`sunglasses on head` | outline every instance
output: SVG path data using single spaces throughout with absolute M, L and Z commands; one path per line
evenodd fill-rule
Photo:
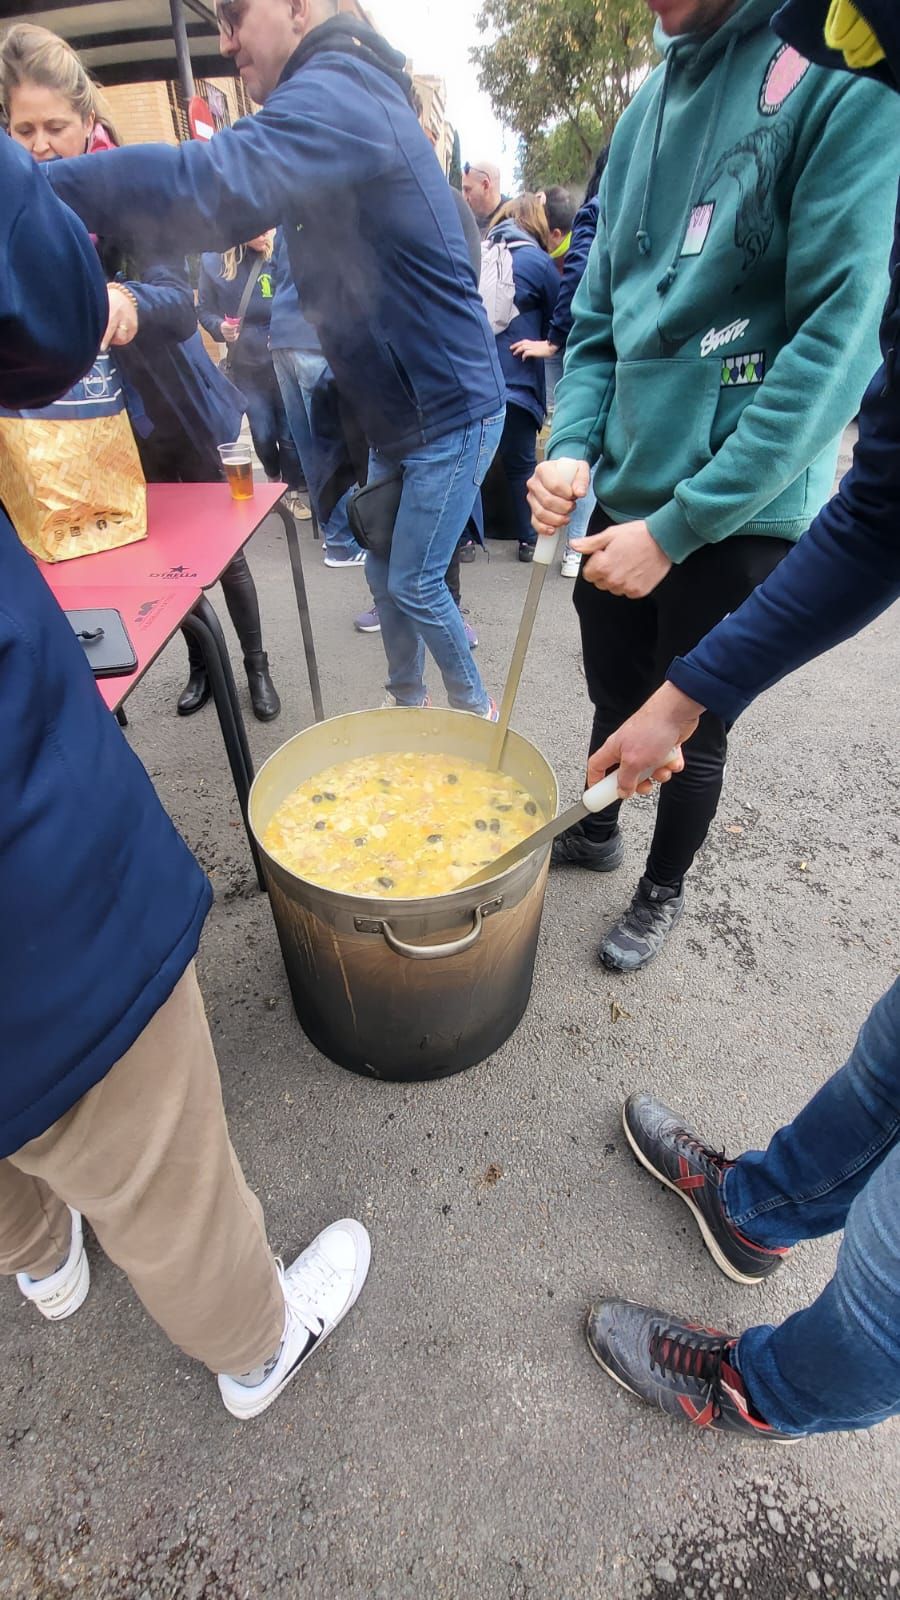
M 467 162 L 463 165 L 463 173 L 467 176 L 474 174 L 480 175 L 490 182 L 490 175 L 482 169 L 473 166 Z

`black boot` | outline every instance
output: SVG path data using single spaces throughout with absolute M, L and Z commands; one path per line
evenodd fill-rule
M 260 721 L 272 721 L 278 716 L 281 708 L 280 700 L 269 674 L 267 654 L 263 651 L 257 591 L 245 557 L 241 552 L 223 573 L 221 580 L 227 606 L 241 645 L 254 715 Z
M 212 694 L 201 650 L 196 641 L 191 637 L 186 637 L 190 669 L 188 681 L 177 702 L 177 712 L 179 716 L 189 716 L 200 710 L 207 702 Z
M 253 712 L 257 720 L 265 722 L 272 721 L 279 715 L 281 708 L 280 699 L 269 674 L 267 654 L 262 650 L 244 656 L 244 660 Z

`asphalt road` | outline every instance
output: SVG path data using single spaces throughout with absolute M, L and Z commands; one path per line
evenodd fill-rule
M 613 978 L 594 963 L 596 936 L 627 900 L 641 869 L 653 802 L 629 809 L 627 866 L 613 879 L 569 872 L 550 880 L 531 1010 L 499 1055 L 452 1081 L 403 1087 L 358 1080 L 317 1055 L 294 1020 L 267 902 L 255 889 L 212 708 L 187 723 L 173 716 L 186 656 L 176 640 L 131 699 L 129 736 L 217 890 L 199 961 L 235 1144 L 265 1204 L 273 1246 L 290 1258 L 322 1224 L 349 1211 L 367 1222 L 375 1249 L 369 1283 L 353 1315 L 264 1419 L 241 1425 L 226 1416 L 209 1375 L 173 1350 L 90 1239 L 93 1293 L 70 1324 L 43 1324 L 7 1282 L 1 1288 L 2 1438 L 0 1596 L 110 1600 L 252 1600 L 291 1596 L 330 1600 L 552 1600 L 830 1595 L 845 1600 L 900 1594 L 900 1425 L 781 1448 L 697 1436 L 646 1410 L 603 1377 L 583 1343 L 583 1313 L 598 1291 L 624 1292 L 729 1328 L 780 1318 L 810 1301 L 832 1271 L 834 1242 L 804 1246 L 764 1290 L 733 1286 L 712 1267 L 684 1209 L 627 1157 L 618 1125 L 622 1096 L 639 1085 L 664 1095 L 731 1152 L 764 1141 L 842 1061 L 867 1010 L 897 971 L 900 837 L 895 776 L 898 682 L 897 612 L 768 695 L 738 725 L 721 812 L 693 877 L 684 924 L 644 976 Z M 588 718 L 568 582 L 548 579 L 515 723 L 554 761 L 566 800 L 578 792 Z M 366 598 L 362 574 L 326 571 L 306 535 L 307 568 L 328 711 L 377 705 L 383 665 L 379 638 L 354 635 L 349 620 Z M 311 717 L 282 534 L 268 523 L 250 549 L 284 713 L 276 725 L 249 729 L 260 760 Z M 462 575 L 487 682 L 500 689 L 527 577 L 511 545 L 497 544 Z

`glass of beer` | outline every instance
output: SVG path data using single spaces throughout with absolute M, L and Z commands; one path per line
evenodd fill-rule
M 236 502 L 252 499 L 254 492 L 251 445 L 237 442 L 218 447 L 232 497 Z

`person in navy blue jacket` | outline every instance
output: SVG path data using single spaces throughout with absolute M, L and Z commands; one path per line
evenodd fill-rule
M 245 399 L 249 425 L 255 449 L 270 482 L 282 480 L 295 495 L 301 486 L 300 462 L 288 425 L 273 365 L 269 336 L 276 287 L 273 260 L 273 236 L 270 231 L 222 254 L 206 253 L 202 256 L 197 309 L 199 321 L 214 340 L 226 343 L 229 371 Z M 242 319 L 238 320 L 241 301 L 251 273 L 259 262 L 261 267 Z
M 218 7 L 221 47 L 262 109 L 204 144 L 137 147 L 109 153 L 102 162 L 79 160 L 56 164 L 50 180 L 92 229 L 139 232 L 151 249 L 223 249 L 280 222 L 284 226 L 290 263 L 305 314 L 316 329 L 339 391 L 371 446 L 370 476 L 402 475 L 402 493 L 389 562 L 369 555 L 366 571 L 377 602 L 388 663 L 388 702 L 412 707 L 425 703 L 424 645 L 438 663 L 451 706 L 485 716 L 495 713 L 470 652 L 461 618 L 443 576 L 500 438 L 505 398 L 497 356 L 451 192 L 411 106 L 403 56 L 351 15 L 334 16 L 330 0 L 225 0 Z
M 846 1064 L 763 1150 L 725 1160 L 720 1142 L 706 1143 L 679 1116 L 645 1094 L 631 1096 L 623 1116 L 628 1143 L 645 1167 L 685 1199 L 718 1266 L 739 1283 L 758 1283 L 771 1275 L 798 1241 L 844 1231 L 835 1274 L 816 1301 L 778 1325 L 751 1326 L 739 1337 L 682 1321 L 661 1309 L 609 1298 L 597 1304 L 588 1320 L 588 1341 L 601 1366 L 634 1394 L 696 1425 L 775 1439 L 870 1426 L 900 1411 L 900 980 L 875 1005 Z M 895 365 L 900 336 L 900 209 L 891 262 L 891 286 L 880 333 L 884 362 L 863 399 L 853 464 L 835 496 L 773 574 L 686 657 L 673 662 L 664 686 L 590 758 L 589 783 L 618 766 L 620 792 L 631 796 L 649 771 L 664 781 L 683 761 L 668 754 L 691 737 L 706 709 L 730 723 L 770 686 L 856 633 L 900 598 L 900 378 Z M 864 72 L 900 89 L 900 17 L 890 0 L 790 0 L 773 19 L 773 28 L 794 48 L 819 65 Z
M 596 237 L 599 214 L 598 189 L 608 158 L 608 145 L 598 157 L 581 207 L 575 216 L 558 294 L 546 340 L 519 340 L 512 352 L 523 359 L 543 360 L 549 369 L 556 367 L 556 382 L 561 381 L 565 349 L 573 324 L 572 301 L 586 270 L 590 250 Z M 581 555 L 573 548 L 572 541 L 586 533 L 596 501 L 591 488 L 579 502 L 567 530 L 567 541 L 561 565 L 562 576 L 575 579 L 580 571 Z M 555 383 L 550 408 L 555 398 Z
M 109 320 L 105 342 L 115 347 L 143 469 L 148 481 L 214 482 L 223 476 L 216 447 L 238 437 L 245 406 L 244 396 L 213 365 L 200 340 L 191 286 L 180 247 L 155 260 L 139 237 L 123 247 L 117 230 L 96 241 L 109 284 Z M 0 91 L 12 138 L 42 163 L 55 163 L 88 149 L 92 158 L 116 148 L 117 138 L 109 120 L 102 120 L 99 94 L 72 48 L 48 30 L 25 23 L 9 29 L 0 46 Z M 261 720 L 272 720 L 280 708 L 263 647 L 257 592 L 243 551 L 222 574 L 222 589 L 242 647 L 254 714 Z M 177 706 L 181 716 L 199 710 L 211 692 L 199 648 L 189 639 L 190 678 Z
M 506 388 L 506 419 L 498 453 L 509 486 L 520 562 L 532 561 L 536 539 L 528 504 L 527 485 L 535 470 L 537 435 L 545 420 L 547 399 L 544 362 L 528 362 L 516 353 L 523 341 L 546 341 L 560 286 L 560 276 L 548 253 L 548 225 L 542 204 L 535 195 L 525 194 L 507 203 L 498 211 L 484 244 L 503 243 L 510 251 L 515 288 L 516 314 L 506 329 L 495 336 Z
M 176 1343 L 219 1374 L 220 1393 L 231 1414 L 246 1418 L 266 1408 L 355 1300 L 366 1272 L 370 1249 L 364 1229 L 349 1219 L 324 1231 L 285 1273 L 270 1253 L 260 1204 L 248 1189 L 228 1138 L 215 1059 L 193 960 L 212 897 L 208 881 L 164 812 L 146 773 L 105 706 L 73 630 L 7 518 L 0 512 L 0 1010 L 4 1025 L 0 1063 L 0 1272 L 15 1275 L 24 1298 L 52 1322 L 74 1314 L 88 1294 L 90 1275 L 81 1226 L 85 1214 L 105 1250 L 127 1274 L 146 1308 Z M 89 369 L 109 324 L 108 288 L 90 238 L 25 152 L 0 136 L 0 404 L 16 409 L 42 406 L 59 397 Z

